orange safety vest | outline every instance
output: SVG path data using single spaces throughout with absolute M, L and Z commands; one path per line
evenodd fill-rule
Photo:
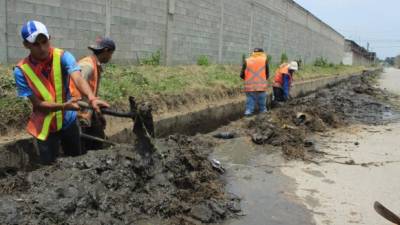
M 246 67 L 244 80 L 245 92 L 267 91 L 266 62 L 267 58 L 266 54 L 262 53 L 253 53 L 253 55 L 247 59 L 246 60 Z
M 290 76 L 289 69 L 289 64 L 285 63 L 281 65 L 280 66 L 276 71 L 274 78 L 274 82 L 273 86 L 275 87 L 282 88 L 283 86 L 283 75 L 285 74 L 289 74 L 290 80 L 290 86 L 292 82 L 292 76 Z
M 91 65 L 93 69 L 93 73 L 89 80 L 87 80 L 88 83 L 93 93 L 97 96 L 100 77 L 100 75 L 98 69 L 96 56 L 93 55 L 82 58 L 78 63 L 80 63 L 78 64 L 86 63 Z M 71 94 L 74 98 L 81 99 L 82 97 L 82 95 L 75 85 L 73 81 L 71 81 L 70 84 L 70 88 Z
M 61 63 L 61 57 L 64 51 L 53 47 L 50 52 L 52 60 L 52 66 L 50 74 L 48 78 L 45 77 L 38 68 L 31 64 L 28 58 L 21 60 L 16 66 L 21 69 L 26 79 L 29 86 L 32 90 L 35 96 L 42 101 L 61 104 L 64 103 L 66 98 L 63 86 L 63 81 Z M 27 125 L 27 131 L 36 138 L 43 141 L 47 140 L 49 133 L 61 130 L 63 123 L 63 111 L 61 110 L 55 112 L 45 113 L 33 108 L 30 118 Z

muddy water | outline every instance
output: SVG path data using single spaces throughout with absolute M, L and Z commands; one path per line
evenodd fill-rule
M 281 155 L 276 152 L 281 152 L 271 147 L 268 149 L 251 144 L 251 140 L 244 138 L 238 138 L 227 141 L 218 146 L 213 155 L 213 157 L 221 161 L 227 171 L 226 177 L 227 181 L 227 191 L 237 195 L 242 198 L 242 203 L 243 217 L 225 222 L 224 225 L 236 225 L 245 224 L 249 225 L 272 224 L 298 225 L 309 224 L 313 224 L 311 215 L 303 204 L 293 195 L 294 191 L 294 180 L 282 175 L 279 168 L 284 165 Z

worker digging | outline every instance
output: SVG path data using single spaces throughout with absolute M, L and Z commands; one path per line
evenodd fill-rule
M 31 20 L 24 25 L 21 30 L 21 35 L 24 47 L 30 51 L 29 55 L 18 63 L 14 70 L 15 79 L 19 96 L 27 98 L 31 101 L 33 110 L 27 126 L 27 131 L 36 138 L 41 160 L 43 164 L 51 164 L 57 158 L 60 143 L 66 156 L 77 156 L 82 154 L 80 139 L 80 129 L 76 119 L 77 112 L 80 108 L 76 101 L 72 99 L 69 87 L 70 80 L 75 84 L 77 88 L 88 100 L 90 104 L 97 113 L 101 113 L 100 108 L 109 106 L 107 103 L 97 98 L 86 81 L 81 76 L 80 68 L 76 63 L 75 59 L 71 53 L 51 46 L 50 42 L 51 37 L 46 27 L 43 23 L 37 21 Z

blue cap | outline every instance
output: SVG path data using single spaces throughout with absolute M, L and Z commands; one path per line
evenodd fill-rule
M 88 48 L 91 50 L 102 50 L 106 48 L 112 51 L 114 51 L 116 48 L 115 42 L 110 38 L 106 37 L 101 37 L 103 38 L 98 38 L 95 45 L 90 45 Z
M 41 34 L 45 35 L 49 40 L 49 34 L 47 29 L 45 25 L 42 23 L 38 21 L 31 20 L 24 24 L 21 30 L 21 36 L 24 41 L 29 41 L 27 42 L 33 43 L 35 42 L 37 37 Z

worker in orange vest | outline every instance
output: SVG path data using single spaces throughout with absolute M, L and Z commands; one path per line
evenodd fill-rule
M 116 46 L 112 39 L 105 37 L 103 38 L 98 38 L 95 45 L 88 46 L 88 49 L 92 51 L 92 54 L 81 59 L 78 63 L 81 68 L 82 75 L 88 82 L 93 93 L 98 96 L 99 87 L 101 78 L 101 74 L 103 70 L 102 65 L 110 61 L 115 50 Z M 78 112 L 78 116 L 83 133 L 104 139 L 105 138 L 105 134 L 104 130 L 106 125 L 106 121 L 103 115 L 94 113 L 92 109 L 82 109 Z M 82 140 L 82 147 L 84 151 L 89 150 L 97 150 L 103 147 L 103 143 L 89 140 Z M 82 95 L 73 82 L 70 82 L 71 95 L 75 98 L 82 100 Z M 87 99 L 83 99 L 83 100 L 87 101 Z
M 298 64 L 295 60 L 291 62 L 282 64 L 276 71 L 275 78 L 274 76 L 273 91 L 274 101 L 280 102 L 284 102 L 288 100 L 290 96 L 290 90 L 291 86 L 292 86 L 294 73 L 298 70 Z
M 268 59 L 266 54 L 262 48 L 255 48 L 253 52 L 250 57 L 246 59 L 243 65 L 242 70 L 240 76 L 244 81 L 244 90 L 246 93 L 246 105 L 245 116 L 251 116 L 254 112 L 255 106 L 258 105 L 259 113 L 264 113 L 268 111 L 267 109 L 266 102 L 267 92 L 266 94 L 268 84 L 269 70 Z
M 81 93 L 88 98 L 91 106 L 99 113 L 101 107 L 109 107 L 109 104 L 97 98 L 81 75 L 80 68 L 77 64 L 72 54 L 67 51 L 52 47 L 50 43 L 50 36 L 46 27 L 43 23 L 31 20 L 24 24 L 21 30 L 21 35 L 24 47 L 30 51 L 30 55 L 20 61 L 13 71 L 19 96 L 29 99 L 32 104 L 32 112 L 27 126 L 27 130 L 36 140 L 42 164 L 50 164 L 55 161 L 61 144 L 64 154 L 68 156 L 77 156 L 82 154 L 80 140 L 80 129 L 76 119 L 77 112 L 80 108 L 76 101 L 72 100 L 69 89 L 69 81 L 74 82 Z

